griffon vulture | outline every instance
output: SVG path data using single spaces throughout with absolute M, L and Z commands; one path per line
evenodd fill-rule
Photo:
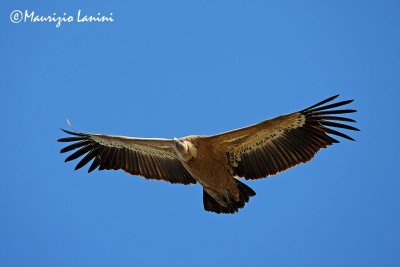
M 78 150 L 66 158 L 66 162 L 84 156 L 76 166 L 76 170 L 91 162 L 88 172 L 95 170 L 117 170 L 121 169 L 133 175 L 138 175 L 148 179 L 163 180 L 171 183 L 190 184 L 200 183 L 203 187 L 203 202 L 205 210 L 218 213 L 234 213 L 244 206 L 255 193 L 251 188 L 235 178 L 244 178 L 248 180 L 263 178 L 284 171 L 301 163 L 305 163 L 311 160 L 319 150 L 339 142 L 330 135 L 334 135 L 354 141 L 350 136 L 332 129 L 331 127 L 341 128 L 358 131 L 357 128 L 338 122 L 355 122 L 355 120 L 336 115 L 357 112 L 353 109 L 333 109 L 348 104 L 354 100 L 344 101 L 323 105 L 339 97 L 336 95 L 300 111 L 277 117 L 246 127 L 211 136 L 188 136 L 174 139 L 142 138 L 93 134 L 63 130 L 72 136 L 59 139 L 58 142 L 73 142 L 61 150 L 61 153 Z

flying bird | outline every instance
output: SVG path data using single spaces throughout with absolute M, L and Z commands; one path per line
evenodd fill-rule
M 334 109 L 349 104 L 354 100 L 349 100 L 333 103 L 329 103 L 340 95 L 336 95 L 300 111 L 277 117 L 246 127 L 210 136 L 201 136 L 195 135 L 172 139 L 150 138 L 141 138 L 76 132 L 60 129 L 72 136 L 59 139 L 58 142 L 73 142 L 62 149 L 61 153 L 75 151 L 65 159 L 65 163 L 83 156 L 75 168 L 75 171 L 92 161 L 88 171 L 99 170 L 117 170 L 121 169 L 130 174 L 141 176 L 148 179 L 161 180 L 176 184 L 194 184 L 199 183 L 203 188 L 203 204 L 205 210 L 217 213 L 234 213 L 244 206 L 255 193 L 251 188 L 236 178 L 244 178 L 248 180 L 264 178 L 286 170 L 299 164 L 309 162 L 319 150 L 339 142 L 330 135 L 337 136 L 354 141 L 352 137 L 331 128 L 339 128 L 360 131 L 354 127 L 341 122 L 355 122 L 357 121 L 338 115 L 357 112 L 353 109 Z

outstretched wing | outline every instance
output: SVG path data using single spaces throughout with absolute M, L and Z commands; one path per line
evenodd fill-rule
M 348 104 L 354 100 L 343 101 L 331 104 L 323 105 L 339 97 L 336 95 L 298 112 L 285 115 L 250 126 L 209 137 L 211 142 L 226 154 L 230 170 L 233 176 L 244 177 L 247 179 L 256 179 L 276 174 L 296 165 L 310 161 L 319 150 L 326 147 L 339 142 L 327 134 L 339 136 L 354 141 L 354 139 L 347 135 L 329 127 L 333 127 L 359 131 L 357 128 L 336 121 L 347 122 L 356 122 L 352 119 L 343 117 L 337 115 L 356 112 L 356 110 L 350 109 L 333 109 Z
M 98 134 L 77 133 L 61 129 L 66 133 L 72 135 L 71 137 L 62 138 L 57 141 L 62 142 L 73 142 L 73 144 L 67 146 L 59 151 L 63 153 L 75 150 L 75 152 L 66 158 L 66 162 L 76 159 L 82 156 L 84 156 L 74 169 L 77 170 L 93 160 L 93 161 L 87 172 L 91 172 L 97 168 L 100 170 L 116 170 L 121 169 L 133 175 L 139 175 L 149 179 L 164 180 L 172 183 L 189 184 L 197 183 L 194 179 L 187 171 L 178 159 L 172 147 L 172 140 L 166 139 L 156 139 L 134 138 L 119 136 L 113 136 Z

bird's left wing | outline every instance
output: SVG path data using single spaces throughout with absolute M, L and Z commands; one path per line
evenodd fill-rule
M 75 168 L 77 170 L 93 160 L 91 165 L 88 170 L 89 173 L 97 168 L 100 170 L 116 170 L 121 169 L 133 175 L 139 175 L 149 179 L 164 180 L 171 183 L 190 184 L 196 183 L 195 179 L 189 174 L 177 157 L 172 147 L 172 140 L 168 139 L 134 138 L 119 136 L 114 136 L 99 134 L 78 133 L 61 129 L 66 133 L 73 136 L 59 139 L 58 142 L 72 142 L 74 143 L 65 147 L 59 152 L 63 153 L 75 150 L 75 152 L 66 158 L 65 162 L 84 156 Z
M 312 159 L 319 150 L 331 145 L 340 142 L 329 135 L 336 135 L 347 139 L 354 140 L 345 134 L 330 128 L 333 127 L 359 131 L 355 127 L 338 122 L 355 122 L 355 120 L 340 116 L 342 114 L 351 113 L 357 111 L 352 109 L 333 109 L 350 103 L 354 100 L 349 100 L 323 105 L 335 99 L 339 95 L 336 95 L 303 110 L 261 122 L 257 124 L 243 128 L 212 136 L 206 137 L 221 152 L 228 162 L 228 168 L 233 176 L 244 177 L 247 179 L 256 179 L 276 174 L 289 168 L 308 161 Z

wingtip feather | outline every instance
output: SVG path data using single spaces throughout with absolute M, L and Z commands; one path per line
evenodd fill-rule
M 340 94 L 336 94 L 338 95 L 335 95 L 319 102 L 303 110 L 304 111 L 306 111 L 322 105 L 324 104 L 332 101 L 338 97 L 339 97 Z

